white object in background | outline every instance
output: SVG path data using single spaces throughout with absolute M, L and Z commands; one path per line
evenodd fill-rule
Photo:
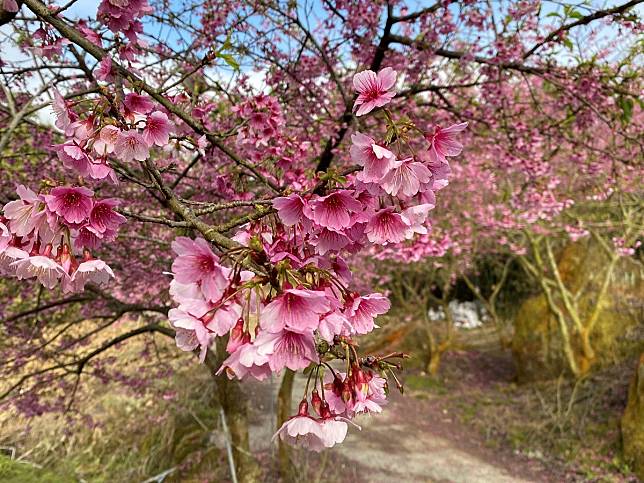
M 487 314 L 482 306 L 479 302 L 469 301 L 464 301 L 452 300 L 448 305 L 455 327 L 463 329 L 472 329 L 480 327 L 488 318 Z M 431 321 L 435 321 L 444 320 L 445 316 L 443 309 L 441 307 L 437 308 L 429 308 L 428 315 Z

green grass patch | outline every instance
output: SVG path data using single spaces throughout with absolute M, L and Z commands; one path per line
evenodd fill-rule
M 77 480 L 73 475 L 67 474 L 43 468 L 39 468 L 29 463 L 13 460 L 6 456 L 0 454 L 0 481 L 7 483 L 59 483 L 76 482 Z
M 426 375 L 408 374 L 405 379 L 404 384 L 408 389 L 418 391 L 428 391 L 440 395 L 444 395 L 448 392 L 442 380 Z

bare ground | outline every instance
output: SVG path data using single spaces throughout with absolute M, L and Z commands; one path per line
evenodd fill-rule
M 390 402 L 382 414 L 361 416 L 355 421 L 362 426 L 362 432 L 351 427 L 345 442 L 323 455 L 308 455 L 300 451 L 295 459 L 301 465 L 302 481 L 375 482 L 456 482 L 489 483 L 562 481 L 555 473 L 544 468 L 543 463 L 531 460 L 508 449 L 492 449 L 487 447 L 477 431 L 459 421 L 445 406 L 440 396 L 429 396 L 423 391 L 411 391 L 403 396 L 392 393 Z M 251 435 L 253 448 L 264 455 L 275 451 L 275 447 L 267 446 L 275 424 L 271 403 L 271 393 L 276 393 L 278 384 L 275 380 L 269 393 L 264 385 L 252 385 L 252 399 L 257 402 Z M 293 395 L 301 394 L 304 384 L 300 378 Z M 297 402 L 294 396 L 294 407 Z

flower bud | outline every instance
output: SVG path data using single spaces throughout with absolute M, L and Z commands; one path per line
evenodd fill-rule
M 325 419 L 330 418 L 334 417 L 333 416 L 330 410 L 329 406 L 327 402 L 323 402 L 321 409 L 320 416 Z
M 337 396 L 340 396 L 342 393 L 344 385 L 344 383 L 341 377 L 337 374 L 335 374 L 333 383 L 332 384 L 332 389 L 333 393 Z
M 321 415 L 321 410 L 323 402 L 316 388 L 312 392 L 311 398 L 311 402 L 313 407 L 315 411 L 318 415 Z
M 226 349 L 228 353 L 232 353 L 240 346 L 244 343 L 244 322 L 243 318 L 239 318 L 236 324 L 231 331 L 230 334 Z
M 342 388 L 341 395 L 342 400 L 346 403 L 350 401 L 352 398 L 352 393 L 353 393 L 350 382 L 349 381 L 345 381 Z
M 360 367 L 356 364 L 355 363 L 352 367 L 352 378 L 354 383 L 358 386 L 366 382 L 366 379 L 364 373 Z
M 298 416 L 308 416 L 308 403 L 306 399 L 303 399 L 299 404 L 298 412 Z

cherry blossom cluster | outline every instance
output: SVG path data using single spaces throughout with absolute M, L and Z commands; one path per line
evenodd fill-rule
M 382 411 L 382 407 L 387 401 L 387 380 L 371 370 L 362 368 L 356 363 L 352 368 L 350 377 L 345 373 L 335 371 L 329 366 L 330 371 L 326 373 L 320 385 L 323 396 L 322 398 L 316 387 L 312 390 L 310 399 L 314 414 L 310 414 L 308 401 L 306 397 L 300 402 L 297 414 L 285 421 L 272 438 L 279 437 L 282 441 L 318 452 L 325 448 L 329 448 L 345 439 L 349 423 L 360 429 L 351 419 L 358 413 L 378 413 Z M 377 360 L 374 358 L 361 361 L 366 366 L 373 365 Z
M 67 137 L 65 142 L 53 147 L 65 167 L 73 170 L 81 176 L 96 179 L 110 179 L 116 183 L 116 177 L 109 160 L 112 156 L 123 162 L 144 161 L 149 157 L 151 149 L 155 146 L 164 147 L 169 143 L 169 136 L 173 126 L 166 113 L 156 109 L 150 97 L 132 92 L 128 93 L 125 97 L 120 114 L 120 120 L 116 120 L 104 112 L 110 107 L 99 103 L 91 114 L 81 119 L 72 108 L 72 105 L 55 91 L 55 98 L 52 105 L 56 116 L 56 126 L 64 132 Z
M 115 276 L 109 266 L 102 260 L 93 258 L 91 250 L 98 248 L 101 243 L 114 240 L 120 225 L 126 221 L 124 217 L 115 211 L 118 201 L 114 199 L 95 200 L 93 191 L 85 187 L 55 187 L 47 194 L 38 194 L 21 184 L 17 189 L 19 199 L 6 204 L 0 217 L 0 273 L 23 280 L 33 278 L 50 290 L 60 284 L 64 292 L 82 292 L 88 282 L 102 286 Z
M 274 97 L 263 94 L 258 95 L 239 104 L 232 108 L 233 112 L 238 115 L 243 119 L 248 121 L 238 130 L 237 140 L 238 144 L 248 144 L 255 148 L 268 147 L 270 140 L 279 135 L 279 130 L 285 123 L 280 105 Z
M 311 404 L 317 416 L 309 415 L 306 396 L 300 405 L 298 414 L 287 421 L 277 433 L 282 440 L 318 451 L 344 441 L 350 421 L 356 414 L 379 412 L 386 401 L 386 379 L 376 374 L 371 368 L 385 371 L 398 366 L 387 359 L 403 356 L 396 354 L 383 358 L 358 358 L 351 336 L 370 332 L 375 327 L 374 318 L 390 309 L 389 301 L 379 293 L 364 296 L 348 292 L 345 286 L 349 274 L 346 264 L 338 258 L 326 269 L 319 269 L 330 261 L 314 255 L 303 261 L 289 253 L 283 239 L 275 239 L 272 234 L 256 226 L 238 233 L 237 241 L 244 241 L 276 263 L 276 272 L 270 276 L 258 276 L 247 270 L 226 268 L 204 239 L 177 238 L 171 246 L 177 255 L 172 267 L 174 279 L 171 283 L 170 293 L 179 306 L 170 310 L 169 319 L 176 332 L 177 347 L 188 352 L 199 348 L 202 361 L 213 338 L 228 335 L 227 351 L 229 355 L 218 372 L 241 379 L 252 377 L 261 381 L 285 368 L 295 371 L 310 368 L 309 383 L 315 372 L 315 388 L 311 394 Z M 348 372 L 334 371 L 329 362 L 335 359 L 345 359 Z M 325 379 L 322 374 L 323 366 L 330 370 Z
M 35 31 L 31 37 L 31 38 L 24 40 L 25 44 L 31 44 L 31 49 L 35 55 L 41 56 L 47 59 L 51 59 L 62 54 L 63 47 L 71 43 L 66 39 L 58 36 L 52 28 L 43 26 Z M 14 11 L 18 11 L 17 5 Z
M 143 26 L 140 20 L 141 17 L 153 12 L 153 8 L 149 5 L 147 0 L 102 0 L 98 8 L 97 17 L 114 33 L 122 32 L 130 42 L 137 44 L 139 41 L 138 34 L 143 33 Z M 123 56 L 124 52 L 122 46 L 121 55 Z
M 284 117 L 281 106 L 276 97 L 262 93 L 248 99 L 233 107 L 232 111 L 244 121 L 237 128 L 236 143 L 240 153 L 260 166 L 268 160 L 272 160 L 275 168 L 282 171 L 278 173 L 265 173 L 273 179 L 280 177 L 286 182 L 293 182 L 299 187 L 301 168 L 297 168 L 297 161 L 308 157 L 311 143 L 286 134 Z
M 351 158 L 360 168 L 349 186 L 334 190 L 323 196 L 313 193 L 303 195 L 296 193 L 276 199 L 273 204 L 283 224 L 301 233 L 305 242 L 311 244 L 319 256 L 344 250 L 355 251 L 370 244 L 381 245 L 396 244 L 420 234 L 428 234 L 428 212 L 435 207 L 435 192 L 446 186 L 450 170 L 447 157 L 460 154 L 463 146 L 456 139 L 456 135 L 467 127 L 467 123 L 457 124 L 444 129 L 436 125 L 430 132 L 423 132 L 411 123 L 396 124 L 388 112 L 384 110 L 388 125 L 388 137 L 395 138 L 393 142 L 377 142 L 370 136 L 357 132 L 352 135 Z M 369 71 L 358 73 L 354 78 L 354 86 L 359 94 L 356 101 L 357 115 L 363 115 L 387 104 L 394 97 L 391 91 L 397 74 L 388 67 L 377 73 Z M 423 133 L 424 149 L 403 154 L 410 144 L 406 134 L 414 129 Z M 397 155 L 391 148 L 393 143 L 397 146 Z
M 332 345 L 338 336 L 348 337 L 354 334 L 365 334 L 374 329 L 374 318 L 390 309 L 388 300 L 378 293 L 364 296 L 349 292 L 346 286 L 350 273 L 345 262 L 339 257 L 331 262 L 319 256 L 300 259 L 288 252 L 283 239 L 277 239 L 257 225 L 241 232 L 236 236 L 237 240 L 244 240 L 275 264 L 274 279 L 258 276 L 247 270 L 226 268 L 204 239 L 177 238 L 171 247 L 177 255 L 172 267 L 174 277 L 169 291 L 179 306 L 169 313 L 170 321 L 177 330 L 177 344 L 181 349 L 190 351 L 200 347 L 202 361 L 213 337 L 230 334 L 227 351 L 231 354 L 223 366 L 231 377 L 243 378 L 249 375 L 261 380 L 286 367 L 293 370 L 303 369 L 317 359 L 315 337 Z
M 396 377 L 393 370 L 401 366 L 391 360 L 405 356 L 399 353 L 383 357 L 359 356 L 354 338 L 376 329 L 375 318 L 389 311 L 390 301 L 380 293 L 363 295 L 351 289 L 352 275 L 345 257 L 370 246 L 394 244 L 428 232 L 427 214 L 435 205 L 435 191 L 445 187 L 450 170 L 447 157 L 459 155 L 463 146 L 455 139 L 466 123 L 424 132 L 409 121 L 397 124 L 385 107 L 393 98 L 396 73 L 389 67 L 377 73 L 367 71 L 356 74 L 353 84 L 358 94 L 354 108 L 359 117 L 376 110 L 384 115 L 387 132 L 382 142 L 358 131 L 352 135 L 351 159 L 358 165 L 345 177 L 335 173 L 319 176 L 300 190 L 274 198 L 272 205 L 277 214 L 245 225 L 233 238 L 240 245 L 218 257 L 204 239 L 177 238 L 171 247 L 176 254 L 170 292 L 178 306 L 168 313 L 180 349 L 187 351 L 199 349 L 202 362 L 214 338 L 228 335 L 227 358 L 218 371 L 240 379 L 250 376 L 260 381 L 284 369 L 308 371 L 308 382 L 297 414 L 284 423 L 276 434 L 284 441 L 318 451 L 344 441 L 350 420 L 360 413 L 379 413 L 387 397 L 387 376 Z M 256 103 L 238 108 L 239 114 L 249 116 L 248 125 L 240 134 L 242 141 L 257 144 L 280 126 L 279 109 L 267 98 L 260 98 L 260 112 Z M 421 149 L 413 152 L 409 133 L 422 132 Z M 249 261 L 261 270 L 248 271 Z

